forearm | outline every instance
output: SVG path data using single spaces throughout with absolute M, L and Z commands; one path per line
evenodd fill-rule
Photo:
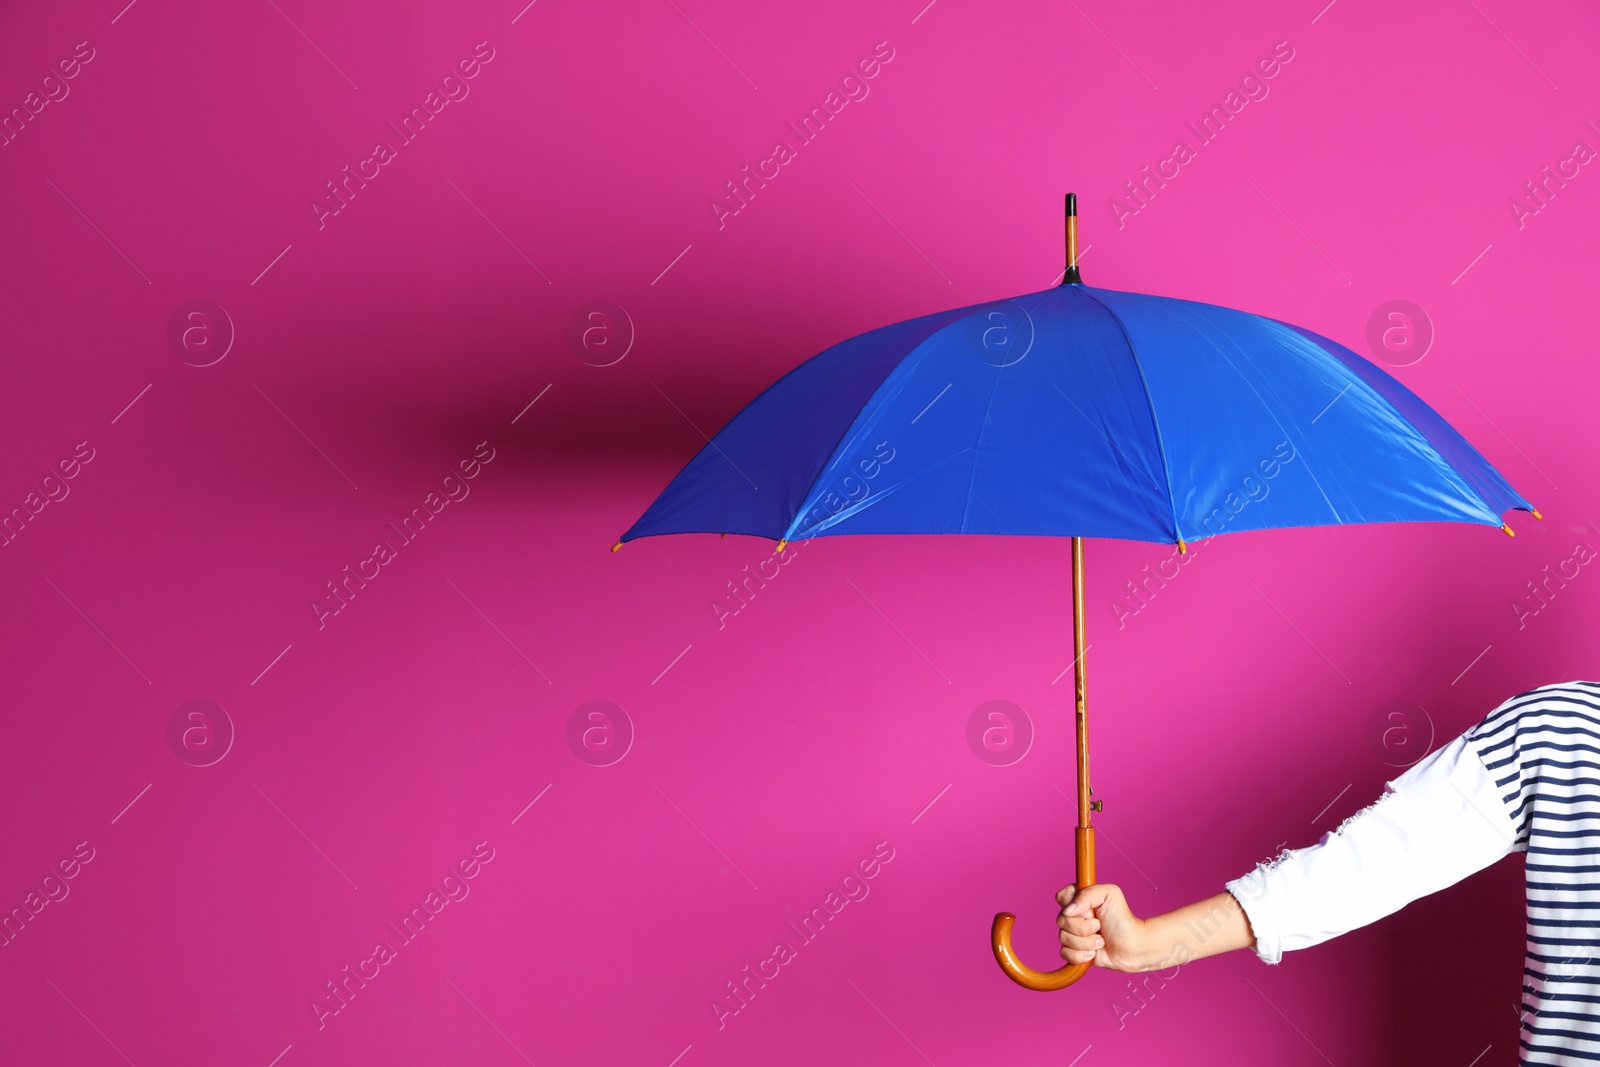
M 1517 827 L 1483 763 L 1462 737 L 1448 743 L 1395 780 L 1385 795 L 1312 846 L 1288 852 L 1226 885 L 1248 915 L 1258 956 L 1268 963 L 1278 962 L 1283 952 L 1312 946 L 1378 920 L 1485 867 L 1516 848 Z
M 1220 953 L 1255 946 L 1255 939 L 1248 918 L 1236 899 L 1227 891 L 1173 911 L 1142 920 L 1140 950 L 1130 964 L 1132 969 L 1140 971 L 1161 970 Z

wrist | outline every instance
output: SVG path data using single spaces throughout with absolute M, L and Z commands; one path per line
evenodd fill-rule
M 1135 958 L 1131 961 L 1139 972 L 1166 970 L 1191 961 L 1198 955 L 1183 926 L 1181 914 L 1174 912 L 1151 917 L 1140 921 L 1140 930 Z
M 1158 916 L 1139 921 L 1138 933 L 1135 943 L 1137 947 L 1130 960 L 1132 970 L 1143 972 L 1161 969 L 1170 965 L 1167 960 L 1173 950 L 1173 939 L 1161 921 L 1166 916 Z
M 1207 956 L 1253 945 L 1255 940 L 1246 916 L 1236 899 L 1225 892 L 1181 909 L 1140 921 L 1139 947 L 1130 961 L 1140 971 L 1167 970 Z

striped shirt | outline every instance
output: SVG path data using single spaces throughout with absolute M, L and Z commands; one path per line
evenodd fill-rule
M 1527 936 L 1519 1062 L 1528 1065 L 1600 1064 L 1600 683 L 1572 682 L 1538 688 L 1506 701 L 1475 726 L 1389 783 L 1383 796 L 1311 847 L 1287 852 L 1226 885 L 1249 917 L 1260 959 L 1276 964 L 1284 951 L 1308 947 L 1380 919 L 1416 899 L 1452 885 L 1513 852 L 1526 852 Z
M 1571 1064 L 1600 1062 L 1600 684 L 1570 683 L 1540 688 L 1511 699 L 1466 734 L 1491 775 L 1515 829 L 1515 850 L 1524 852 L 1527 913 L 1520 1062 L 1524 1064 Z

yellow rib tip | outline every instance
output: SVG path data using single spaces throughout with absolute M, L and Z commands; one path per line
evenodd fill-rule
M 1515 533 L 1508 524 L 1504 524 L 1501 528 L 1508 536 L 1514 537 Z
M 1177 541 L 1177 549 L 1180 554 L 1186 554 L 1186 544 L 1180 537 Z
M 720 538 L 724 539 L 728 536 L 726 532 L 719 534 Z
M 623 544 L 622 540 L 618 540 L 611 548 L 611 552 L 615 553 L 615 552 L 619 551 Z
M 780 539 L 776 547 L 776 551 L 780 553 L 784 551 L 788 543 L 787 539 Z
M 1531 513 L 1536 520 L 1542 520 L 1543 516 L 1538 509 L 1532 509 Z

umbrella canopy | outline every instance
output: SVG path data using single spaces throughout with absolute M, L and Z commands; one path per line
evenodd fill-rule
M 800 365 L 756 398 L 701 450 L 621 539 L 689 532 L 743 533 L 787 541 L 836 534 L 959 533 L 1108 537 L 1174 544 L 1250 529 L 1427 520 L 1502 525 L 1505 510 L 1533 508 L 1447 421 L 1393 377 L 1343 346 L 1306 329 L 1233 309 L 1184 300 L 1066 284 L 1043 292 L 915 318 L 845 340 Z

